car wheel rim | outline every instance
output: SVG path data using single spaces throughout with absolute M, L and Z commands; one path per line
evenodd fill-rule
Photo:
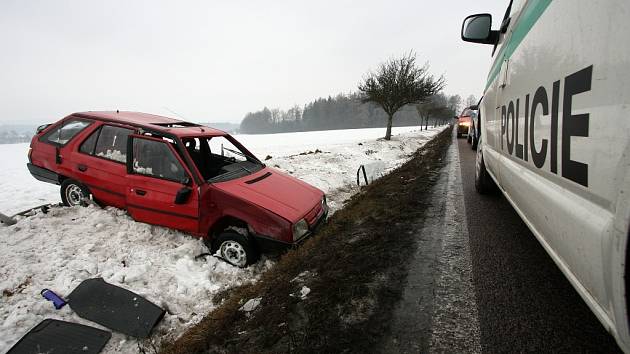
M 221 256 L 227 261 L 232 264 L 236 266 L 242 267 L 246 265 L 247 260 L 246 251 L 240 243 L 233 241 L 224 241 L 221 246 Z
M 78 186 L 74 184 L 70 184 L 66 189 L 66 198 L 69 204 L 72 206 L 80 205 L 84 200 L 85 196 L 82 189 Z

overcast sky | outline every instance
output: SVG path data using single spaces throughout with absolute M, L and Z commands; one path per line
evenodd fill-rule
M 507 5 L 507 0 L 456 1 L 452 0 L 430 1 L 250 1 L 28 1 L 1 0 L 0 7 L 0 123 L 42 123 L 54 121 L 72 112 L 92 110 L 131 110 L 173 116 L 173 111 L 191 121 L 239 123 L 246 113 L 268 107 L 289 108 L 295 104 L 302 105 L 317 98 L 355 91 L 358 83 L 366 72 L 389 57 L 414 50 L 420 63 L 428 61 L 434 74 L 445 74 L 448 94 L 481 95 L 490 63 L 491 46 L 465 43 L 460 40 L 461 21 L 469 14 L 487 11 L 493 15 L 493 28 L 497 27 Z

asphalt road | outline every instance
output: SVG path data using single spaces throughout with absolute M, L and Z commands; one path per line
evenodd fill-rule
M 540 352 L 571 353 L 615 353 L 620 351 L 613 338 L 605 330 L 508 202 L 502 195 L 486 196 L 477 194 L 474 187 L 474 173 L 475 153 L 465 139 L 457 139 L 461 171 L 461 185 L 463 190 L 474 290 L 477 305 L 481 350 L 486 353 Z

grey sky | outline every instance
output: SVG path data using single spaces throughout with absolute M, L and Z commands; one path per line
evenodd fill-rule
M 481 95 L 490 62 L 491 46 L 462 43 L 459 37 L 461 22 L 466 15 L 481 12 L 491 12 L 495 29 L 507 6 L 508 0 L 458 1 L 250 1 L 27 1 L 1 0 L 0 5 L 0 123 L 40 123 L 53 121 L 72 112 L 90 110 L 133 110 L 173 116 L 169 109 L 192 121 L 239 122 L 247 112 L 258 110 L 265 106 L 286 109 L 295 104 L 302 105 L 316 98 L 354 91 L 364 73 L 389 57 L 415 50 L 420 62 L 429 61 L 432 73 L 446 75 L 448 94 Z

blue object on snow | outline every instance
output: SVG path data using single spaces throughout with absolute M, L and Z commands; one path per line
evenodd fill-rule
M 56 310 L 60 309 L 64 306 L 65 306 L 67 302 L 62 298 L 58 295 L 52 291 L 48 289 L 44 289 L 41 291 L 41 295 L 46 299 L 53 302 Z

